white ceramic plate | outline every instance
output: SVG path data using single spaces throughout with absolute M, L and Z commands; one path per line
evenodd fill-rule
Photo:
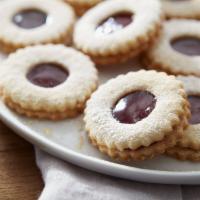
M 134 180 L 146 182 L 177 184 L 200 184 L 200 164 L 196 163 L 178 161 L 164 156 L 160 156 L 154 159 L 140 162 L 134 162 L 128 163 L 116 162 L 110 159 L 106 156 L 102 154 L 88 142 L 88 138 L 84 130 L 84 125 L 82 121 L 82 116 L 75 119 L 56 122 L 31 119 L 17 115 L 10 110 L 0 101 L 0 118 L 17 133 L 21 136 L 37 146 L 53 155 L 70 162 L 82 167 L 95 171 L 113 176 Z M 132 66 L 137 64 L 135 62 L 121 66 L 117 66 L 110 68 L 105 67 L 100 70 L 101 83 L 110 78 L 122 73 L 135 70 Z

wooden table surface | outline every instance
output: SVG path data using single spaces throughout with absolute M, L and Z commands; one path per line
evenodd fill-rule
M 43 184 L 40 173 L 36 166 L 35 162 L 35 158 L 34 151 L 32 145 L 27 142 L 23 139 L 18 136 L 1 122 L 0 123 L 0 200 L 36 200 L 40 193 L 43 187 Z

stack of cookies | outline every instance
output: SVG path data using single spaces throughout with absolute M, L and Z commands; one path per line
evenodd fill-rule
M 36 0 L 6 0 L 0 3 L 0 50 L 3 57 L 8 57 L 0 63 L 0 94 L 2 99 L 7 106 L 19 114 L 40 119 L 57 120 L 73 118 L 84 112 L 85 128 L 91 143 L 104 153 L 114 159 L 127 160 L 140 160 L 149 159 L 161 154 L 165 154 L 183 160 L 200 161 L 200 77 L 200 26 L 200 0 L 182 1 L 160 0 L 47 0 L 40 1 Z M 136 72 L 131 71 L 127 74 L 122 74 L 110 80 L 98 88 L 98 71 L 96 66 L 100 69 L 104 64 L 108 69 L 111 65 L 117 68 L 124 66 L 119 64 L 137 58 L 143 65 L 143 69 Z

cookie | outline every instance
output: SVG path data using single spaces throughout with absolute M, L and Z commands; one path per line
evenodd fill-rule
M 179 76 L 178 79 L 181 80 L 184 84 L 185 89 L 188 95 L 188 99 L 190 103 L 191 108 L 191 117 L 189 121 L 190 124 L 178 142 L 174 147 L 167 150 L 167 154 L 173 157 L 177 158 L 181 160 L 200 161 L 200 78 L 199 78 L 192 76 L 185 77 L 183 76 Z
M 102 0 L 63 0 L 66 2 L 73 6 L 73 7 L 75 10 L 77 14 L 77 15 L 81 16 L 80 15 L 84 14 L 87 10 L 91 8 L 100 2 L 104 1 Z
M 182 134 L 188 123 L 187 119 L 190 115 L 188 107 L 188 103 L 186 99 L 186 95 L 181 82 L 176 80 L 174 76 L 169 76 L 161 72 L 141 70 L 137 72 L 131 72 L 125 75 L 121 75 L 116 78 L 110 80 L 103 85 L 101 85 L 97 91 L 93 93 L 86 106 L 84 119 L 87 132 L 92 144 L 96 146 L 99 150 L 113 158 L 124 160 L 142 160 L 152 158 L 156 155 L 164 153 L 166 149 L 175 145 L 178 139 Z
M 1 20 L 0 27 L 0 47 L 3 51 L 7 52 L 11 52 L 16 50 L 16 49 L 32 45 L 51 43 L 63 43 L 70 44 L 72 37 L 72 31 L 75 20 L 75 15 L 73 9 L 68 5 L 63 2 L 59 1 L 45 0 L 40 1 L 36 0 L 7 0 L 0 3 L 0 16 Z
M 6 105 L 20 114 L 30 117 L 43 118 L 56 120 L 73 117 L 82 112 L 85 106 L 85 103 L 97 86 L 97 72 L 93 64 L 88 57 L 77 51 L 71 48 L 68 48 L 62 45 L 45 45 L 41 46 L 40 45 L 32 47 L 28 47 L 19 50 L 15 53 L 11 54 L 5 62 L 0 66 L 1 70 L 0 79 L 1 92 L 2 98 Z
M 199 12 L 200 8 L 200 4 L 199 0 L 165 0 L 161 0 L 163 5 L 163 9 L 165 14 L 167 18 L 185 18 L 196 19 L 200 19 L 200 14 Z
M 200 22 L 196 20 L 186 20 L 172 20 L 165 22 L 164 27 L 159 39 L 155 43 L 147 52 L 143 60 L 146 66 L 151 69 L 155 69 L 160 71 L 164 71 L 170 74 L 181 75 L 191 75 L 200 76 Z
M 94 62 L 102 65 L 107 64 L 111 64 L 123 62 L 131 58 L 136 56 L 140 53 L 148 48 L 159 34 L 161 28 L 162 14 L 161 5 L 158 0 L 139 0 L 110 0 L 99 4 L 90 10 L 80 19 L 76 25 L 73 37 L 74 45 L 80 50 L 91 57 Z

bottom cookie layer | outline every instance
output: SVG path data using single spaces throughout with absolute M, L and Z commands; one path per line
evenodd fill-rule
M 190 148 L 184 148 L 176 146 L 172 148 L 167 150 L 166 153 L 168 156 L 173 157 L 180 160 L 184 161 L 188 160 L 191 161 L 196 162 L 200 161 L 200 151 L 194 150 Z
M 200 74 L 198 70 L 195 71 L 197 72 L 194 72 L 182 69 L 177 69 L 169 65 L 164 63 L 165 62 L 159 62 L 154 59 L 153 58 L 153 57 L 148 55 L 148 53 L 144 54 L 143 58 L 141 58 L 141 61 L 146 69 L 149 70 L 155 70 L 159 72 L 165 72 L 170 75 L 174 75 L 176 76 L 178 75 L 191 76 L 189 75 L 194 76 L 200 76 Z
M 60 112 L 56 111 L 57 112 L 48 112 L 44 110 L 39 110 L 37 111 L 29 109 L 22 108 L 19 104 L 14 103 L 11 99 L 7 99 L 4 101 L 7 106 L 14 110 L 18 113 L 22 115 L 25 115 L 29 117 L 44 119 L 56 120 L 60 120 L 66 118 L 71 118 L 76 116 L 82 112 L 84 108 L 85 102 L 77 104 L 74 108 L 70 108 L 63 110 L 65 111 Z
M 147 68 L 145 69 L 151 70 L 155 70 L 159 72 L 163 72 L 163 71 L 170 75 L 183 75 L 187 76 L 191 75 L 196 76 L 200 76 L 197 71 L 197 73 L 191 73 L 193 72 L 189 73 L 187 71 L 187 73 L 182 70 L 175 70 L 171 67 L 163 64 L 164 63 L 159 63 L 155 62 L 150 58 L 146 55 L 142 60 L 141 60 L 144 65 Z
M 10 53 L 16 51 L 18 49 L 23 48 L 27 46 L 33 46 L 39 44 L 44 44 L 42 45 L 49 44 L 63 44 L 70 45 L 72 41 L 72 36 L 71 38 L 73 28 L 71 25 L 71 28 L 62 35 L 60 35 L 60 36 L 56 38 L 52 38 L 52 40 L 49 40 L 41 42 L 31 43 L 26 45 L 19 43 L 20 44 L 15 44 L 8 41 L 0 40 L 0 47 L 2 51 L 2 52 L 6 53 Z
M 175 127 L 173 132 L 172 130 L 172 134 L 167 135 L 162 141 L 158 141 L 154 143 L 147 147 L 141 147 L 135 150 L 127 149 L 121 151 L 117 149 L 109 149 L 106 145 L 98 143 L 95 138 L 91 137 L 89 133 L 89 136 L 90 140 L 92 144 L 98 148 L 101 152 L 106 154 L 110 156 L 110 157 L 114 159 L 125 160 L 141 160 L 150 159 L 158 155 L 165 153 L 166 150 L 176 145 L 177 141 L 182 135 L 183 131 L 187 126 L 187 117 L 189 116 L 189 112 L 186 117 L 179 121 L 183 122 Z M 187 107 L 186 109 L 185 107 L 186 111 L 187 113 Z
M 161 25 L 159 23 L 155 28 L 155 30 L 148 34 L 149 38 L 150 38 L 148 42 L 146 41 L 142 42 L 142 38 L 141 40 L 136 47 L 135 45 L 134 48 L 129 50 L 128 52 L 123 53 L 114 55 L 110 55 L 104 56 L 98 55 L 96 56 L 88 54 L 95 63 L 101 65 L 113 64 L 118 63 L 122 63 L 132 58 L 137 56 L 138 55 L 142 52 L 144 51 L 151 46 L 158 37 L 160 33 L 161 29 Z
M 166 149 L 172 147 L 176 144 L 177 138 L 179 138 L 181 136 L 177 133 L 170 136 L 168 136 L 162 141 L 153 143 L 153 144 L 148 147 L 142 147 L 138 149 L 134 150 L 128 149 L 122 150 L 124 151 L 120 151 L 117 149 L 110 149 L 103 145 L 98 144 L 96 140 L 92 138 L 90 138 L 92 144 L 98 148 L 101 152 L 110 156 L 111 158 L 121 160 L 127 161 L 130 160 L 140 160 L 151 159 L 157 155 L 162 154 L 164 153 Z

